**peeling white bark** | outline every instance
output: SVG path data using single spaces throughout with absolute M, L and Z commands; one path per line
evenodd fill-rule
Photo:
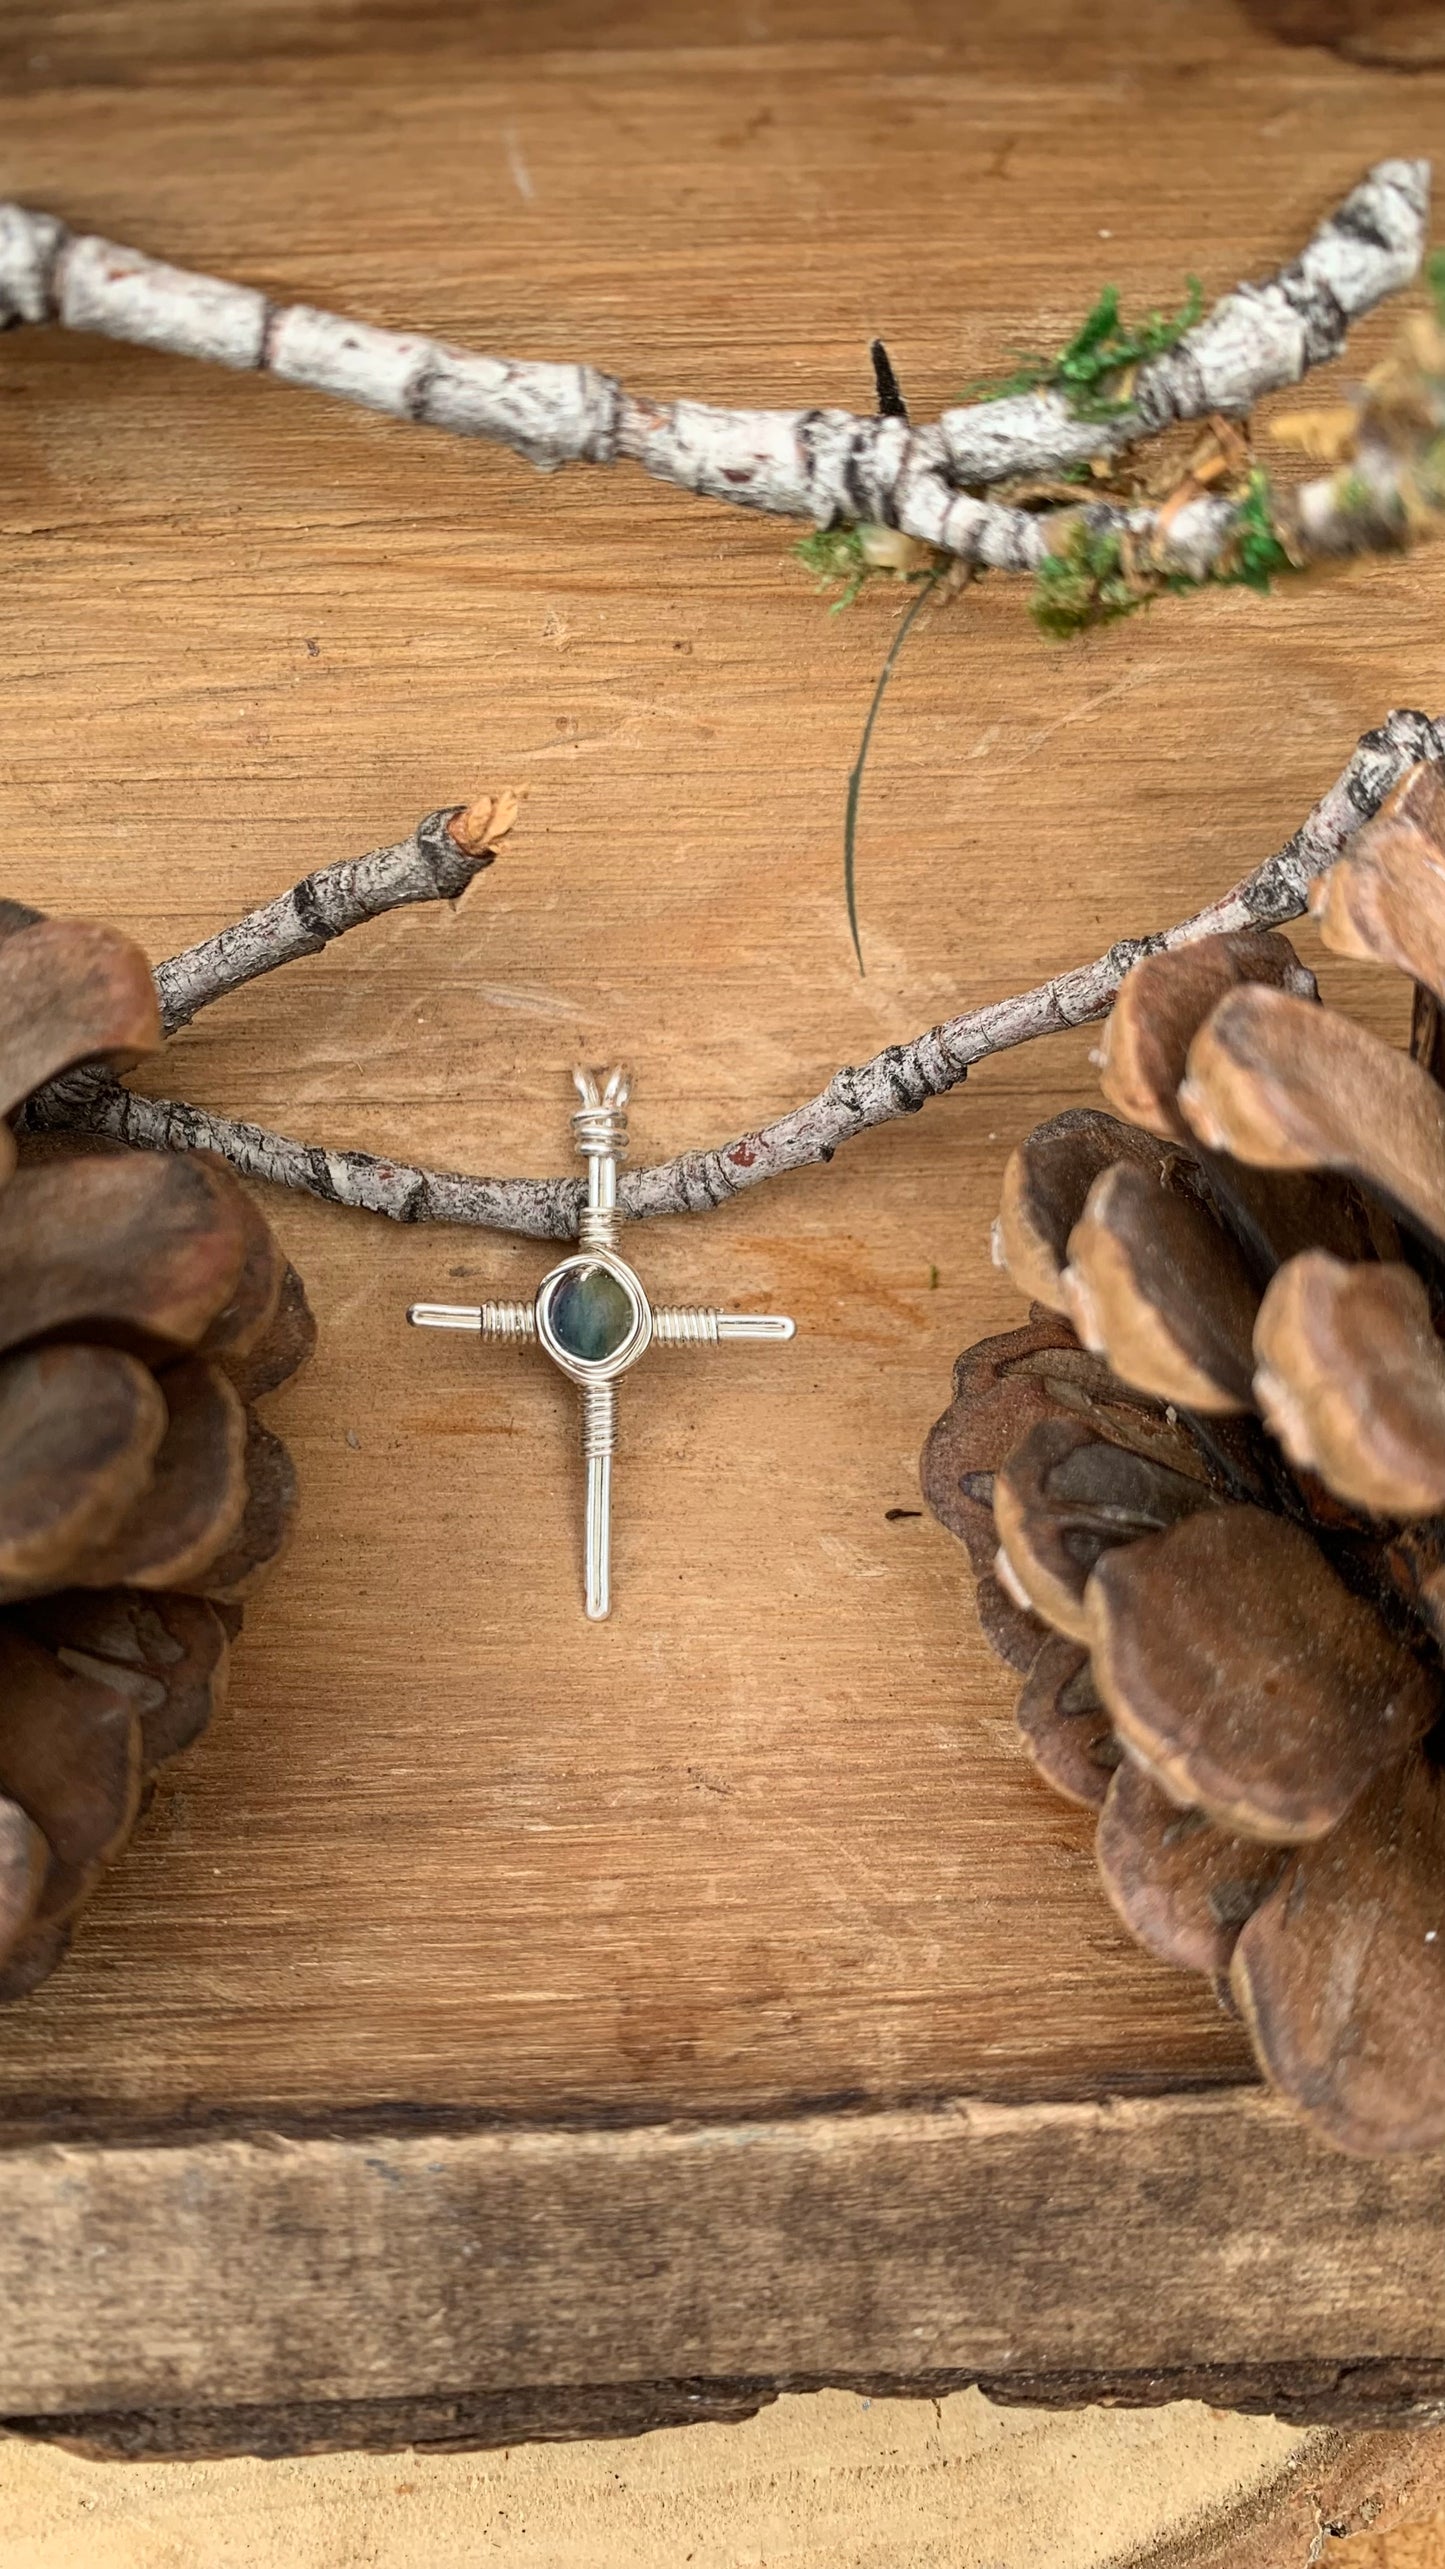
M 1175 349 L 1139 370 L 1126 412 L 1104 421 L 1080 420 L 1054 391 L 949 410 L 933 427 L 835 410 L 749 411 L 639 398 L 595 368 L 476 355 L 421 335 L 380 330 L 305 306 L 274 308 L 256 290 L 189 273 L 93 237 L 75 237 L 51 216 L 0 205 L 0 323 L 43 320 L 260 372 L 425 425 L 506 443 L 540 467 L 630 460 L 651 476 L 732 504 L 817 522 L 883 523 L 977 566 L 1031 572 L 1049 549 L 1050 516 L 998 505 L 975 494 L 1015 474 L 1048 475 L 1209 413 L 1246 414 L 1260 398 L 1341 349 L 1350 322 L 1413 276 L 1423 255 L 1430 175 L 1427 161 L 1380 162 L 1321 225 L 1300 257 L 1267 284 L 1236 288 Z
M 1000 1051 L 1106 1015 L 1126 971 L 1145 954 L 1232 929 L 1276 926 L 1304 912 L 1309 882 L 1331 866 L 1410 763 L 1445 756 L 1445 727 L 1416 712 L 1398 711 L 1361 740 L 1348 766 L 1284 847 L 1200 913 L 1159 934 L 1120 941 L 1095 960 L 1013 997 L 955 1017 L 857 1067 L 841 1069 L 818 1096 L 774 1122 L 724 1145 L 622 1175 L 618 1194 L 625 1213 L 636 1218 L 705 1211 L 770 1178 L 829 1161 L 842 1144 L 957 1087 L 976 1063 Z M 453 1223 L 553 1238 L 574 1235 L 584 1192 L 578 1181 L 495 1178 L 432 1172 L 358 1152 L 309 1145 L 182 1104 L 136 1096 L 102 1073 L 82 1072 L 53 1083 L 29 1103 L 25 1120 L 32 1128 L 98 1133 L 144 1147 L 217 1150 L 245 1174 L 400 1221 Z M 159 967 L 157 980 L 173 1024 L 291 954 L 313 952 L 325 939 L 313 921 L 314 904 L 322 901 L 333 934 L 408 901 L 447 896 L 453 881 L 444 850 L 428 890 L 426 846 L 447 839 L 447 815 L 434 815 L 399 847 L 314 877 L 265 911 Z

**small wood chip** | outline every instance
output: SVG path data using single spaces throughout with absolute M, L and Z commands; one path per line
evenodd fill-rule
M 1440 1685 L 1391 1635 L 1373 1608 L 1346 1589 L 1303 1528 L 1257 1509 L 1226 1507 L 1195 1512 L 1169 1531 L 1102 1555 L 1086 1589 L 1095 1680 L 1121 1738 L 1181 1807 L 1200 1806 L 1222 1829 L 1284 1844 L 1322 1836 L 1336 1825 L 1380 1768 L 1406 1753 L 1440 1711 Z
M 453 814 L 447 824 L 448 833 L 464 854 L 478 859 L 490 854 L 515 825 L 520 809 L 520 797 L 516 792 L 505 790 L 492 797 L 485 797 Z

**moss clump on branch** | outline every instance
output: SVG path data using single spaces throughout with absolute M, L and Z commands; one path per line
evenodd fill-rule
M 1063 640 L 1128 614 L 1163 595 L 1183 595 L 1216 586 L 1243 586 L 1258 594 L 1268 594 L 1276 577 L 1297 567 L 1275 524 L 1271 489 L 1266 475 L 1254 469 L 1236 506 L 1235 524 L 1228 549 L 1203 577 L 1196 578 L 1183 571 L 1159 569 L 1114 528 L 1096 528 L 1084 514 L 1070 522 L 1062 543 L 1045 559 L 1037 574 L 1030 612 L 1041 633 Z
M 1072 339 L 1054 356 L 1024 355 L 1013 373 L 999 382 L 979 381 L 966 387 L 962 399 L 997 400 L 1047 387 L 1061 392 L 1078 418 L 1097 421 L 1119 415 L 1130 406 L 1120 381 L 1131 369 L 1169 352 L 1203 316 L 1204 302 L 1201 280 L 1191 275 L 1185 302 L 1170 318 L 1156 311 L 1132 326 L 1121 321 L 1119 291 L 1115 285 L 1105 286 Z
M 1211 575 L 1216 584 L 1246 586 L 1258 594 L 1268 594 L 1274 578 L 1296 566 L 1280 538 L 1274 522 L 1269 482 L 1262 471 L 1254 470 L 1238 507 L 1232 557 Z
M 912 583 L 936 578 L 944 558 L 917 540 L 886 526 L 846 524 L 816 530 L 793 545 L 794 554 L 815 576 L 821 591 L 841 583 L 843 592 L 832 602 L 831 613 L 853 605 L 866 584 L 876 576 L 889 576 Z
M 1146 603 L 1147 592 L 1133 585 L 1125 569 L 1122 542 L 1116 532 L 1095 530 L 1083 515 L 1070 525 L 1063 544 L 1040 565 L 1029 610 L 1040 631 L 1051 638 L 1066 639 L 1090 627 L 1114 621 Z

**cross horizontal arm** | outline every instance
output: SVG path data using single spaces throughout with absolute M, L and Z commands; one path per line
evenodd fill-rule
M 409 1307 L 407 1317 L 410 1324 L 421 1327 L 472 1331 L 492 1340 L 535 1341 L 537 1336 L 535 1309 L 531 1302 L 487 1302 L 479 1306 L 457 1306 L 418 1302 Z
M 705 1345 L 728 1342 L 781 1342 L 790 1340 L 796 1335 L 796 1323 L 786 1316 L 773 1314 L 736 1313 L 703 1307 L 685 1307 L 653 1311 L 653 1341 L 666 1345 Z
M 657 1310 L 653 1315 L 653 1339 L 662 1345 L 691 1346 L 749 1342 L 781 1343 L 793 1339 L 797 1326 L 791 1318 L 778 1314 L 733 1313 L 704 1306 Z M 537 1336 L 534 1305 L 522 1302 L 490 1302 L 472 1307 L 417 1302 L 408 1309 L 408 1320 L 415 1326 L 473 1331 L 485 1339 L 534 1342 Z

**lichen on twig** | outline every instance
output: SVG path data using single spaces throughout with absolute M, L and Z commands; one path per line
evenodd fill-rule
M 1277 926 L 1302 912 L 1311 879 L 1329 869 L 1408 766 L 1422 758 L 1445 758 L 1445 727 L 1416 712 L 1397 712 L 1361 740 L 1349 764 L 1286 845 L 1203 910 L 1160 933 L 1118 941 L 1098 958 L 1023 992 L 966 1012 L 833 1077 L 817 1097 L 728 1143 L 623 1174 L 619 1199 L 628 1216 L 651 1217 L 708 1210 L 769 1179 L 830 1161 L 842 1144 L 957 1087 L 980 1061 L 1025 1042 L 1105 1016 L 1125 974 L 1142 955 L 1230 929 Z M 426 1170 L 363 1153 L 304 1143 L 183 1104 L 137 1095 L 104 1073 L 81 1071 L 38 1091 L 25 1111 L 26 1129 L 103 1134 L 147 1148 L 215 1149 L 245 1174 L 402 1221 L 454 1223 L 554 1238 L 574 1234 L 584 1191 L 574 1179 L 495 1178 Z M 406 841 L 347 867 L 329 868 L 225 934 L 172 959 L 157 975 L 163 990 L 183 995 L 186 1016 L 293 954 L 314 952 L 326 937 L 301 925 L 279 939 L 263 924 L 286 912 L 297 923 L 341 894 L 350 928 L 407 902 L 456 897 L 490 859 L 490 845 L 474 856 L 457 842 L 472 835 L 465 812 L 431 814 Z
M 652 476 L 718 500 L 828 526 L 880 524 L 973 565 L 1033 573 L 1052 546 L 1046 519 L 986 494 L 1018 476 L 1055 474 L 1122 451 L 1178 422 L 1248 414 L 1262 398 L 1339 353 L 1352 322 L 1416 274 L 1425 244 L 1429 164 L 1398 159 L 1380 162 L 1319 226 L 1302 253 L 1263 285 L 1241 285 L 1169 345 L 1116 376 L 1072 387 L 1103 414 L 1085 417 L 1059 384 L 946 410 L 935 423 L 920 426 L 890 407 L 869 418 L 836 408 L 764 411 L 646 398 L 590 366 L 483 356 L 421 335 L 380 330 L 309 306 L 274 307 L 260 291 L 174 268 L 136 251 L 70 232 L 57 218 L 16 205 L 0 206 L 0 325 L 52 322 L 274 376 L 420 424 L 505 443 L 540 467 L 630 461 Z M 1123 345 L 1115 320 L 1075 362 L 1087 369 L 1104 349 Z M 1182 571 L 1196 571 L 1206 529 L 1187 529 Z

